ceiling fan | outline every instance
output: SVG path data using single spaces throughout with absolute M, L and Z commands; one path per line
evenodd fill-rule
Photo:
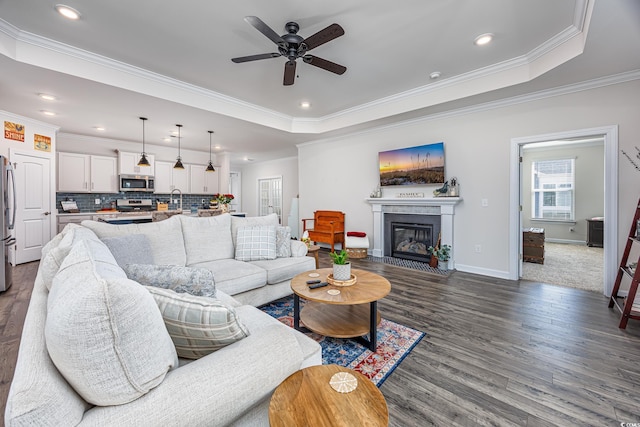
M 295 22 L 288 22 L 285 26 L 286 34 L 280 36 L 259 18 L 254 16 L 246 16 L 245 21 L 251 25 L 275 43 L 278 47 L 278 52 L 232 58 L 233 63 L 240 63 L 284 56 L 289 60 L 285 63 L 283 85 L 293 85 L 295 80 L 296 60 L 301 57 L 304 62 L 322 69 L 341 75 L 346 71 L 346 67 L 313 55 L 307 54 L 307 52 L 338 37 L 344 35 L 344 29 L 339 25 L 334 23 L 305 39 L 298 35 L 299 25 Z

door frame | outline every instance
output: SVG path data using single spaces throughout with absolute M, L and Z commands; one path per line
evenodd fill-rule
M 597 135 L 602 135 L 604 139 L 604 218 L 604 276 L 603 293 L 606 297 L 611 294 L 617 270 L 618 250 L 618 167 L 618 125 L 607 126 L 523 137 L 511 138 L 510 169 L 510 216 L 509 247 L 513 249 L 509 251 L 509 280 L 519 280 L 521 273 L 521 262 L 522 250 L 520 237 L 521 223 L 520 205 L 521 190 L 520 155 L 522 146 L 529 143 L 553 140 L 586 137 Z M 516 252 L 515 248 L 519 248 Z
M 9 160 L 13 166 L 15 163 L 15 155 L 19 155 L 49 160 L 50 165 L 49 166 L 50 174 L 49 178 L 50 186 L 50 198 L 49 211 L 52 213 L 49 216 L 50 226 L 49 241 L 57 232 L 57 217 L 56 200 L 57 164 L 54 152 L 43 152 L 22 150 L 13 148 L 9 148 Z M 10 260 L 12 265 L 16 265 L 16 254 L 15 249 L 10 252 Z M 17 215 L 19 214 L 19 209 L 16 210 L 16 224 L 20 223 Z

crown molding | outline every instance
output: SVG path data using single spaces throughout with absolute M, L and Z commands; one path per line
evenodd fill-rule
M 333 142 L 342 141 L 346 138 L 377 133 L 386 130 L 403 127 L 419 123 L 463 116 L 492 110 L 545 99 L 624 83 L 640 79 L 640 69 L 632 71 L 559 87 L 497 100 L 443 112 L 431 114 L 420 117 L 358 131 L 334 137 L 319 139 L 302 143 L 296 144 L 297 148 L 318 144 L 324 144 Z
M 0 53 L 14 60 L 158 98 L 291 133 L 305 133 L 316 134 L 333 131 L 403 113 L 529 81 L 582 53 L 594 0 L 576 0 L 572 25 L 524 55 L 489 66 L 317 118 L 294 117 L 119 61 L 24 31 L 0 19 L 0 32 L 4 39 L 0 46 Z

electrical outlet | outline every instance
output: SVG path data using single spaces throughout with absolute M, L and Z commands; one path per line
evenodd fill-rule
M 96 206 L 97 205 L 100 205 L 101 203 L 101 199 L 99 198 L 95 198 L 94 202 Z
M 203 199 L 205 198 L 201 199 L 201 203 L 204 204 L 205 204 L 205 199 Z
M 482 249 L 480 244 L 476 244 L 474 247 L 475 252 L 477 253 L 481 253 Z

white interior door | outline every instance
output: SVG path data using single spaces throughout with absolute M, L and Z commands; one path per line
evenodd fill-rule
M 241 172 L 230 172 L 229 189 L 230 194 L 234 194 L 234 199 L 230 205 L 231 210 L 238 212 L 242 212 L 242 208 L 241 197 L 242 196 L 241 189 L 242 185 Z
M 22 153 L 10 153 L 10 161 L 15 166 L 16 189 L 16 204 L 17 202 L 15 233 L 16 242 L 14 255 L 15 265 L 41 259 L 41 248 L 50 240 L 51 236 L 52 207 L 51 202 L 50 158 Z
M 263 178 L 258 180 L 259 210 L 260 216 L 276 213 L 278 216 L 280 224 L 282 223 L 282 177 Z

